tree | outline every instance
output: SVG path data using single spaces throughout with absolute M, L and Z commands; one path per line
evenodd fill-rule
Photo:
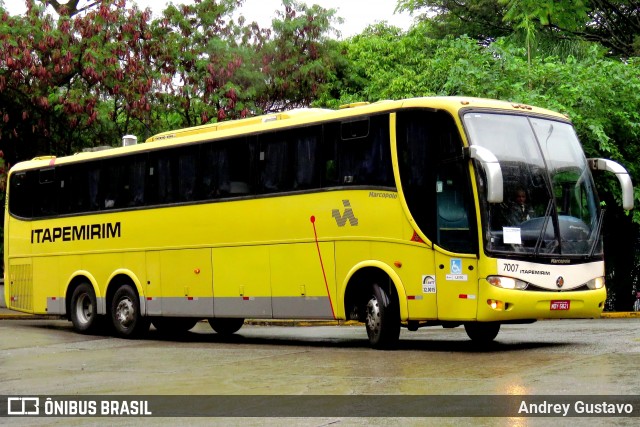
M 233 0 L 202 0 L 185 5 L 169 5 L 160 18 L 152 21 L 150 11 L 127 6 L 126 0 L 73 1 L 66 3 L 28 0 L 27 14 L 21 17 L 11 17 L 2 9 L 0 17 L 0 124 L 0 144 L 9 159 L 25 159 L 40 153 L 58 155 L 68 154 L 88 146 L 117 144 L 122 135 L 131 133 L 144 137 L 167 129 L 183 127 L 308 105 L 323 93 L 335 76 L 340 57 L 336 42 L 330 39 L 335 11 L 303 5 L 287 0 L 283 2 L 285 11 L 273 23 L 273 31 L 261 29 L 254 22 L 247 25 L 242 17 L 236 23 L 232 13 L 240 3 Z M 59 15 L 44 12 L 47 6 L 55 8 Z
M 0 133 L 3 148 L 9 159 L 22 159 L 32 157 L 38 153 L 59 155 L 69 153 L 84 146 L 111 144 L 114 133 L 123 134 L 128 132 L 130 120 L 141 120 L 145 111 L 150 109 L 148 96 L 152 88 L 153 79 L 145 65 L 149 60 L 151 34 L 148 26 L 150 11 L 141 11 L 137 8 L 125 9 L 125 0 L 104 0 L 90 10 L 76 16 L 60 15 L 56 22 L 51 14 L 44 13 L 44 7 L 30 0 L 25 17 L 12 17 L 0 9 L 0 114 L 3 123 Z M 100 111 L 105 112 L 103 101 L 110 98 L 113 106 L 106 116 L 99 116 Z M 121 111 L 126 115 L 121 121 Z
M 466 35 L 474 39 L 484 42 L 489 42 L 498 38 L 507 36 L 513 32 L 513 28 L 507 23 L 503 22 L 503 18 L 506 12 L 506 7 L 498 0 L 475 0 L 471 1 L 451 0 L 398 0 L 397 10 L 419 14 L 421 21 L 431 21 L 429 36 L 439 39 L 449 36 L 459 36 Z
M 284 12 L 278 12 L 278 18 L 272 21 L 273 35 L 261 53 L 262 59 L 262 70 L 266 79 L 266 91 L 259 100 L 261 109 L 266 112 L 280 111 L 300 107 L 307 107 L 316 99 L 322 96 L 329 86 L 329 82 L 335 81 L 336 70 L 340 61 L 338 43 L 328 38 L 333 29 L 332 24 L 336 10 L 328 10 L 316 5 L 310 7 L 292 0 L 283 0 Z
M 244 28 L 232 21 L 231 16 L 239 2 L 231 0 L 203 0 L 193 4 L 176 6 L 169 5 L 160 19 L 153 23 L 154 53 L 152 66 L 159 76 L 156 109 L 152 110 L 154 123 L 149 127 L 154 130 L 198 125 L 214 120 L 244 117 L 256 109 L 255 97 L 263 90 L 264 80 L 257 65 L 256 46 L 262 46 L 267 35 L 254 24 Z M 167 109 L 174 114 L 166 115 Z
M 611 56 L 626 57 L 637 56 L 640 52 L 640 3 L 636 0 L 453 0 L 398 0 L 398 9 L 418 13 L 423 11 L 422 18 L 433 22 L 435 31 L 432 35 L 440 38 L 446 35 L 467 35 L 484 43 L 522 31 L 528 40 L 528 45 L 532 46 L 535 38 L 562 40 L 579 40 L 597 42 L 608 49 Z

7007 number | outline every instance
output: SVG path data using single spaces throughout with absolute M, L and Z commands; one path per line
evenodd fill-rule
M 519 264 L 515 263 L 504 263 L 503 266 L 503 271 L 506 272 L 518 272 L 519 270 Z

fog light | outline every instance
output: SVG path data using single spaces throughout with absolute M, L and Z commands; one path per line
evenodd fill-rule
M 503 302 L 498 300 L 489 299 L 488 298 L 487 303 L 492 309 L 499 311 L 502 311 L 504 308 L 504 304 Z

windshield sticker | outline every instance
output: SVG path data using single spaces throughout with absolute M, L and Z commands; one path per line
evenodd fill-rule
M 423 293 L 436 293 L 436 284 L 435 275 L 423 275 L 422 278 L 422 287 Z
M 514 227 L 503 227 L 503 244 L 522 244 L 521 232 L 520 228 Z

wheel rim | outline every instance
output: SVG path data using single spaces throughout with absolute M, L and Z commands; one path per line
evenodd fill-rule
M 76 306 L 76 314 L 79 321 L 83 324 L 89 323 L 93 314 L 93 305 L 88 295 L 82 294 L 78 299 Z
M 377 299 L 374 297 L 369 300 L 367 304 L 367 310 L 366 323 L 368 328 L 374 335 L 378 335 L 380 330 L 381 324 L 381 315 L 379 303 Z
M 131 299 L 124 299 L 120 300 L 116 308 L 116 316 L 115 316 L 121 326 L 128 327 L 134 322 L 135 318 L 135 308 Z

